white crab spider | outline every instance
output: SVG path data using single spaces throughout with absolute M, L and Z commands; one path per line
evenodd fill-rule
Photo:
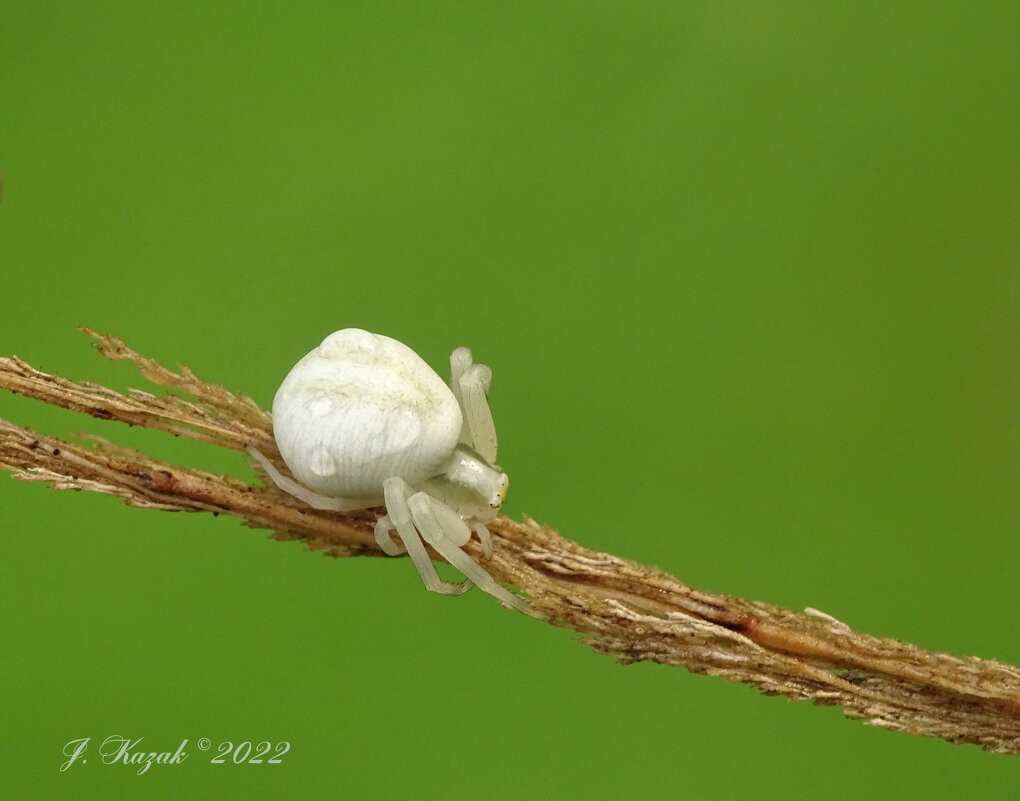
M 461 548 L 476 533 L 487 557 L 492 555 L 491 537 L 485 524 L 495 518 L 505 498 L 509 479 L 495 464 L 498 440 L 486 397 L 492 374 L 486 365 L 473 364 L 469 349 L 462 347 L 452 351 L 449 387 L 411 348 L 389 337 L 353 328 L 334 332 L 294 366 L 275 395 L 272 412 L 274 433 L 279 450 L 296 481 L 284 476 L 257 449 L 247 449 L 280 488 L 317 509 L 347 511 L 385 505 L 386 513 L 375 524 L 375 538 L 388 556 L 408 552 L 428 590 L 457 595 L 476 585 L 513 608 L 529 613 L 528 604 L 500 585 Z M 466 577 L 459 583 L 442 582 L 427 552 L 423 539 Z

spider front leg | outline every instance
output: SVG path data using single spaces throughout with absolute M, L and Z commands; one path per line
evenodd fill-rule
M 484 364 L 473 364 L 470 350 L 462 346 L 451 353 L 451 388 L 460 405 L 464 418 L 464 428 L 460 440 L 471 447 L 487 462 L 491 465 L 495 463 L 497 452 L 497 438 L 493 418 L 486 398 L 491 382 L 492 370 Z
M 424 492 L 418 492 L 407 499 L 407 505 L 417 529 L 425 540 L 430 545 L 479 588 L 511 607 L 527 614 L 532 613 L 526 602 L 500 585 L 473 559 L 460 548 L 470 538 L 471 530 L 450 507 Z
M 376 538 L 383 550 L 389 552 L 380 537 L 380 523 L 395 528 L 398 536 L 419 573 L 422 580 L 428 590 L 446 594 L 458 595 L 464 592 L 472 586 L 470 579 L 460 583 L 449 583 L 441 580 L 428 554 L 413 520 L 408 504 L 408 498 L 412 497 L 413 489 L 403 478 L 395 477 L 384 481 L 384 496 L 387 512 L 385 524 L 381 519 L 376 526 Z M 389 541 L 389 533 L 387 529 L 385 536 Z M 390 541 L 390 545 L 396 545 Z

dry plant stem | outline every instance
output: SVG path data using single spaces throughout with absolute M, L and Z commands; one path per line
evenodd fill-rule
M 741 598 L 695 590 L 662 571 L 584 548 L 529 520 L 521 524 L 501 516 L 492 526 L 494 557 L 485 560 L 476 542 L 470 552 L 497 581 L 513 585 L 530 596 L 533 609 L 555 625 L 581 632 L 592 647 L 625 663 L 648 660 L 755 685 L 767 693 L 842 707 L 846 715 L 883 728 L 976 744 L 997 753 L 1020 754 L 1020 669 L 991 660 L 927 652 L 910 644 L 860 633 L 820 612 L 810 616 Z M 299 539 L 334 556 L 380 555 L 371 530 L 378 510 L 341 514 L 317 511 L 266 486 L 250 486 L 235 479 L 177 467 L 93 437 L 86 446 L 43 436 L 0 420 L 0 466 L 15 471 L 15 478 L 48 482 L 57 489 L 84 489 L 120 496 L 131 506 L 184 511 L 208 511 L 240 517 L 250 526 L 272 529 L 277 540 Z M 0 387 L 99 418 L 118 420 L 237 449 L 251 443 L 282 467 L 272 438 L 270 417 L 249 399 L 199 380 L 185 367 L 177 374 L 133 352 L 118 340 L 84 329 L 99 340 L 98 348 L 107 358 L 132 360 L 149 380 L 189 394 L 193 400 L 174 395 L 160 397 L 134 390 L 125 395 L 91 383 L 76 383 L 40 372 L 17 358 L 0 359 Z

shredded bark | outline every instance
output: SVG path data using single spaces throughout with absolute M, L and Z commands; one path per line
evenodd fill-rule
M 492 525 L 494 556 L 486 560 L 475 541 L 464 548 L 495 578 L 527 595 L 535 617 L 580 633 L 591 647 L 622 662 L 653 661 L 756 686 L 767 694 L 841 707 L 847 716 L 888 729 L 977 745 L 996 753 L 1020 755 L 1020 669 L 994 660 L 927 652 L 911 644 L 861 633 L 814 609 L 802 614 L 766 603 L 693 589 L 667 573 L 607 554 L 588 550 L 528 518 L 522 524 L 501 515 Z M 88 490 L 118 496 L 132 507 L 233 515 L 254 528 L 270 529 L 277 540 L 304 540 L 309 548 L 335 556 L 381 555 L 372 532 L 379 509 L 342 514 L 315 510 L 278 490 L 249 462 L 264 481 L 254 487 L 234 478 L 171 465 L 95 436 L 75 443 L 39 434 L 0 418 L 0 464 L 21 480 L 46 482 L 56 489 Z M 271 417 L 252 400 L 200 380 L 184 366 L 176 373 L 133 351 L 117 338 L 86 330 L 106 358 L 132 360 L 146 379 L 176 392 L 159 396 L 137 390 L 120 393 L 91 382 L 75 382 L 39 371 L 17 357 L 0 358 L 0 387 L 101 419 L 116 420 L 239 450 L 253 445 L 286 473 L 273 438 Z

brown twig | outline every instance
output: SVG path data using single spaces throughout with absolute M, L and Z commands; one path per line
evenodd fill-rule
M 555 625 L 581 632 L 592 647 L 625 663 L 650 660 L 753 685 L 768 693 L 842 707 L 847 715 L 887 729 L 977 744 L 992 752 L 1020 755 L 1020 669 L 991 660 L 927 652 L 910 644 L 860 633 L 822 613 L 803 614 L 740 598 L 694 590 L 664 572 L 606 554 L 589 551 L 529 519 L 522 524 L 501 516 L 492 526 L 494 553 L 487 561 L 476 543 L 467 548 L 496 580 L 516 586 L 530 597 L 532 608 Z M 83 445 L 46 437 L 0 419 L 0 466 L 15 471 L 15 478 L 48 482 L 56 489 L 90 490 L 120 496 L 131 506 L 169 510 L 206 511 L 237 516 L 253 527 L 271 529 L 278 540 L 305 539 L 309 547 L 336 556 L 381 555 L 371 532 L 378 510 L 341 514 L 317 511 L 266 486 L 250 486 L 233 478 L 173 466 L 93 436 Z M 157 396 L 134 389 L 124 395 L 89 382 L 77 383 L 40 372 L 18 358 L 0 358 L 0 387 L 62 407 L 238 449 L 252 444 L 281 467 L 268 415 L 250 399 L 201 381 L 185 367 L 177 374 L 131 350 L 118 339 L 82 329 L 99 341 L 98 350 L 110 359 L 129 359 L 153 382 L 190 395 Z

